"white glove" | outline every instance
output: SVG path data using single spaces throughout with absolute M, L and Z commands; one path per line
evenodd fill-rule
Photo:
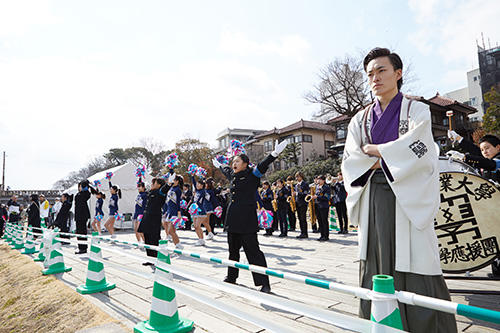
M 173 174 L 171 174 L 168 178 L 167 182 L 168 184 L 172 184 L 174 182 L 176 175 L 174 172 Z
M 463 139 L 459 134 L 452 130 L 448 130 L 447 135 L 448 133 L 448 137 L 451 141 L 460 143 Z
M 212 162 L 215 167 L 217 168 L 221 168 L 222 164 L 215 158 L 213 158 Z
M 452 150 L 451 150 L 446 153 L 446 154 L 449 158 L 457 160 L 459 160 L 463 161 L 466 155 L 459 152 Z
M 282 142 L 278 144 L 276 140 L 275 148 L 273 152 L 270 154 L 274 157 L 277 157 L 286 147 L 289 144 L 285 141 L 282 141 Z

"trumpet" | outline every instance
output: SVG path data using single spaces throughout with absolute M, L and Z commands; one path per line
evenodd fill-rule
M 304 200 L 306 200 L 304 201 L 308 203 L 312 200 L 312 196 L 311 194 L 307 194 L 309 195 L 306 195 Z
M 277 195 L 276 190 L 273 191 L 274 197 L 274 199 L 272 201 L 272 206 L 274 211 L 277 211 L 278 210 Z
M 310 210 L 311 217 L 311 221 L 312 225 L 316 220 L 316 217 L 315 204 L 313 199 L 312 198 L 316 191 L 316 187 L 315 185 L 311 185 L 310 188 L 311 193 L 307 195 L 306 196 L 305 201 L 308 202 L 308 207 Z M 308 199 L 309 196 L 309 201 Z

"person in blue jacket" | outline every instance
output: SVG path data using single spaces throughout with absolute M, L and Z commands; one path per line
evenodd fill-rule
M 114 224 L 116 219 L 115 217 L 118 213 L 118 208 L 119 210 L 118 203 L 119 199 L 121 199 L 121 189 L 116 185 L 112 185 L 111 181 L 109 181 L 109 185 L 111 196 L 109 202 L 109 217 L 105 224 L 105 228 L 107 229 L 111 236 L 111 238 L 116 238 L 116 235 L 114 233 Z
M 166 201 L 164 206 L 163 225 L 165 229 L 166 235 L 171 237 L 174 244 L 178 249 L 182 249 L 184 247 L 180 244 L 180 240 L 176 232 L 176 228 L 171 221 L 172 218 L 182 218 L 181 208 L 180 205 L 182 194 L 183 181 L 183 177 L 179 175 L 175 175 L 175 176 L 166 197 Z
M 96 199 L 95 214 L 92 224 L 92 226 L 93 230 L 99 233 L 100 236 L 101 232 L 101 222 L 104 216 L 104 213 L 102 208 L 104 203 L 105 195 L 105 194 L 100 191 L 96 193 L 97 201 Z
M 214 235 L 210 226 L 209 220 L 209 216 L 207 212 L 207 208 L 212 209 L 208 199 L 210 198 L 205 189 L 205 181 L 203 180 L 196 181 L 195 177 L 192 175 L 193 192 L 193 196 L 192 203 L 196 203 L 199 208 L 199 214 L 192 216 L 194 223 L 196 233 L 199 239 L 195 244 L 197 246 L 204 246 L 205 242 L 203 238 L 203 232 L 201 228 L 202 224 L 206 229 L 208 231 L 207 240 L 213 239 Z

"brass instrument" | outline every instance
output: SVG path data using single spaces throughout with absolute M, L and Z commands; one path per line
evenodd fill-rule
M 295 195 L 293 183 L 288 184 L 290 185 L 291 190 L 291 194 L 287 199 L 287 201 L 290 205 L 291 210 L 294 214 L 296 211 L 296 206 Z
M 308 207 L 310 210 L 311 219 L 311 223 L 314 224 L 316 220 L 316 215 L 314 198 L 313 200 L 312 197 L 315 194 L 316 188 L 315 184 L 310 186 L 311 194 L 309 194 L 305 197 L 305 201 L 308 202 Z M 308 199 L 309 197 L 309 201 Z
M 277 195 L 276 189 L 273 190 L 274 198 L 272 201 L 272 206 L 274 211 L 276 212 L 278 210 Z

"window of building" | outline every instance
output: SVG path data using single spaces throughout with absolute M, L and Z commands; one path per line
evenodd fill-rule
M 295 143 L 299 143 L 302 142 L 302 137 L 299 135 L 298 135 L 294 137 L 295 141 L 294 139 Z
M 293 143 L 295 142 L 295 138 L 294 136 L 290 136 L 288 137 L 287 137 L 283 140 L 286 141 L 288 143 Z
M 303 142 L 313 143 L 312 142 L 312 135 L 303 135 L 302 138 Z
M 477 81 L 477 76 L 474 76 L 473 79 L 475 81 Z
M 325 149 L 330 149 L 330 146 L 331 148 L 334 144 L 334 143 L 333 141 L 329 141 L 325 140 Z
M 446 117 L 442 119 L 442 125 L 444 126 L 448 126 L 448 117 Z
M 273 144 L 272 140 L 268 140 L 270 141 L 265 141 L 264 144 L 264 150 L 265 152 L 269 152 L 273 150 Z
M 472 97 L 471 99 L 470 97 L 470 105 L 473 106 L 477 105 L 477 101 L 476 97 Z
M 345 123 L 343 124 L 339 124 L 341 125 L 336 126 L 336 137 L 338 140 L 345 139 L 347 135 L 347 124 Z

